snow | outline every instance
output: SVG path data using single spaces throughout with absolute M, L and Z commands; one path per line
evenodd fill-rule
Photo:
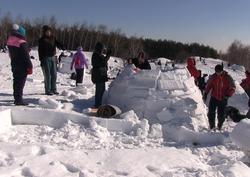
M 109 69 L 108 73 L 110 78 L 116 78 L 113 82 L 109 81 L 107 85 L 109 89 L 105 93 L 105 102 L 119 107 L 123 112 L 116 117 L 107 119 L 91 116 L 88 110 L 94 103 L 95 88 L 90 79 L 90 68 L 85 70 L 84 83 L 75 88 L 75 82 L 69 78 L 72 71 L 70 69 L 71 57 L 64 57 L 59 68 L 57 84 L 60 95 L 48 96 L 44 94 L 44 88 L 43 77 L 38 58 L 37 49 L 31 51 L 34 68 L 33 74 L 28 76 L 24 92 L 24 100 L 30 102 L 29 106 L 14 106 L 12 92 L 12 74 L 8 54 L 0 53 L 0 74 L 1 78 L 0 109 L 0 176 L 6 177 L 11 176 L 16 177 L 23 176 L 34 177 L 75 176 L 79 177 L 116 176 L 147 176 L 178 177 L 222 177 L 226 176 L 235 177 L 247 177 L 250 171 L 248 166 L 250 161 L 249 154 L 249 120 L 244 120 L 236 124 L 230 121 L 225 121 L 222 132 L 212 132 L 208 131 L 207 107 L 202 100 L 202 96 L 193 79 L 183 65 L 176 65 L 175 69 L 160 70 L 157 66 L 153 71 L 143 71 L 135 72 L 132 65 L 124 67 L 123 60 L 112 56 L 109 62 Z M 237 87 L 235 95 L 229 99 L 229 104 L 238 108 L 243 115 L 249 110 L 247 104 L 248 98 L 239 84 L 244 77 L 244 67 L 233 65 L 229 68 L 225 62 L 224 67 L 234 79 Z M 199 61 L 199 57 L 196 57 L 197 68 L 208 74 L 213 74 L 214 66 L 223 62 L 218 59 L 206 58 L 206 65 Z M 84 52 L 90 66 L 92 52 Z M 161 62 L 169 60 L 160 58 Z

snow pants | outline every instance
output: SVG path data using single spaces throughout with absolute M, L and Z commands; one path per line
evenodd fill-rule
M 217 98 L 212 97 L 210 98 L 209 107 L 208 116 L 210 128 L 211 129 L 215 128 L 215 120 L 216 108 L 217 110 L 217 115 L 218 123 L 217 125 L 218 129 L 221 129 L 223 124 L 225 120 L 225 109 L 227 105 L 227 100 L 222 100 L 222 101 L 215 99 Z
M 95 83 L 96 87 L 95 94 L 95 108 L 97 108 L 102 105 L 102 99 L 105 89 L 105 82 L 98 82 L 100 83 Z
M 80 69 L 75 69 L 76 73 L 76 85 L 77 87 L 78 83 L 82 83 L 83 81 L 83 77 L 84 69 L 82 68 Z
M 57 76 L 57 72 L 56 61 L 54 57 L 47 57 L 46 59 L 45 57 L 42 65 L 42 69 L 44 77 L 45 89 L 45 94 L 52 93 L 53 93 L 57 92 L 56 83 Z

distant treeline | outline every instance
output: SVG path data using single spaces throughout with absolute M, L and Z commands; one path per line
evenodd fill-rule
M 14 22 L 21 25 L 26 29 L 27 37 L 27 41 L 31 47 L 37 46 L 39 37 L 41 36 L 41 30 L 43 25 L 48 25 L 52 27 L 55 35 L 58 40 L 62 42 L 67 50 L 75 50 L 77 46 L 81 45 L 85 51 L 92 51 L 97 41 L 103 42 L 107 48 L 112 48 L 112 55 L 119 57 L 125 58 L 136 57 L 139 51 L 144 50 L 149 58 L 154 58 L 163 57 L 167 58 L 181 62 L 185 60 L 188 56 L 198 56 L 207 57 L 218 58 L 218 52 L 213 48 L 196 43 L 186 44 L 178 42 L 167 40 L 162 40 L 144 39 L 136 36 L 128 37 L 122 33 L 121 29 L 108 30 L 107 26 L 103 25 L 96 26 L 92 25 L 89 25 L 85 22 L 81 24 L 75 24 L 71 25 L 59 24 L 54 16 L 49 18 L 45 17 L 37 18 L 33 20 L 25 19 L 18 17 L 15 19 L 12 18 L 11 14 L 7 14 L 0 19 L 0 46 L 6 45 L 6 41 L 10 31 Z

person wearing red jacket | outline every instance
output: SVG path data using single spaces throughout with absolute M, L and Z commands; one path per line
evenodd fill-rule
M 215 114 L 217 108 L 217 116 L 218 122 L 217 127 L 220 131 L 225 120 L 225 109 L 227 105 L 228 98 L 232 96 L 234 93 L 236 88 L 235 85 L 234 81 L 230 75 L 225 71 L 223 70 L 223 66 L 221 65 L 216 65 L 215 68 L 215 72 L 210 78 L 207 83 L 205 92 L 203 96 L 203 100 L 206 101 L 207 95 L 211 90 L 211 99 L 210 97 L 208 116 L 209 121 L 210 129 L 214 129 L 215 127 Z
M 194 58 L 193 57 L 189 57 L 187 60 L 187 68 L 189 72 L 191 75 L 192 77 L 193 75 L 196 85 L 199 77 L 200 77 L 200 73 L 196 68 L 196 63 Z
M 241 84 L 240 84 L 250 98 L 250 72 L 248 71 L 245 72 L 246 78 L 242 80 Z

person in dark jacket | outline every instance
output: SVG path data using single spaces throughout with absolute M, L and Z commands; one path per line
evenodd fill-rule
M 17 105 L 29 105 L 23 101 L 23 90 L 25 85 L 26 79 L 28 74 L 32 74 L 32 69 L 33 67 L 30 58 L 28 45 L 25 38 L 26 34 L 26 33 L 25 29 L 21 26 L 14 24 L 13 26 L 13 30 L 10 35 L 7 41 L 7 45 L 9 50 L 9 54 L 11 61 L 11 67 L 13 75 L 13 88 L 14 104 Z
M 108 81 L 107 70 L 108 72 L 108 61 L 110 57 L 111 53 L 111 50 L 108 50 L 106 56 L 103 55 L 104 47 L 105 46 L 101 43 L 99 42 L 95 44 L 95 49 L 94 51 L 91 59 L 92 65 L 91 77 L 92 81 L 95 85 L 96 89 L 95 94 L 95 103 L 94 107 L 97 108 L 102 105 L 102 99 L 105 89 L 105 82 Z
M 52 30 L 49 26 L 45 25 L 42 29 L 42 36 L 39 40 L 38 48 L 39 60 L 40 60 L 43 73 L 44 77 L 45 89 L 45 94 L 48 95 L 58 94 L 56 85 L 57 73 L 57 63 L 55 55 L 56 53 L 56 47 L 57 47 L 63 50 L 64 49 L 62 44 L 60 44 L 52 34 Z
M 140 51 L 137 58 L 133 58 L 132 61 L 132 62 L 135 66 L 136 67 L 140 69 L 149 70 L 151 70 L 151 67 L 148 61 L 148 60 L 145 59 L 145 54 L 142 50 L 141 53 Z
M 241 86 L 245 91 L 247 94 L 249 98 L 250 96 L 250 72 L 249 71 L 245 71 L 246 78 L 242 80 L 242 82 L 240 84 Z
M 215 68 L 215 72 L 210 78 L 207 83 L 205 92 L 203 97 L 204 101 L 206 101 L 207 95 L 211 89 L 211 99 L 210 97 L 208 116 L 209 121 L 210 129 L 214 129 L 215 127 L 215 114 L 217 108 L 217 114 L 218 122 L 217 127 L 220 131 L 225 120 L 225 109 L 227 105 L 228 98 L 232 96 L 234 94 L 236 87 L 234 82 L 232 78 L 227 72 L 223 71 L 223 69 L 222 65 L 216 65 Z

